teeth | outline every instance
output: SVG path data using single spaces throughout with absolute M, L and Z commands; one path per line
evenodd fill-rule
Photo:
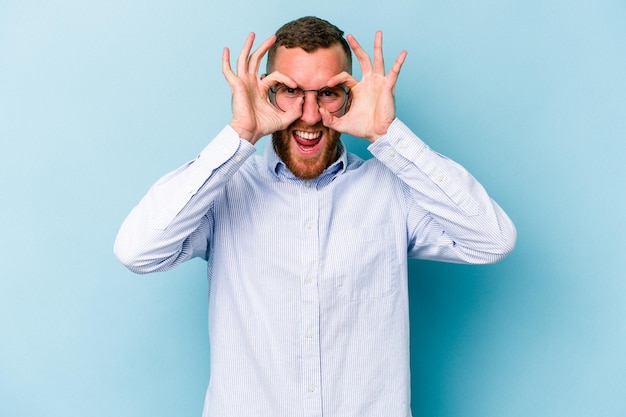
M 322 132 L 314 132 L 298 131 L 293 132 L 299 137 L 306 140 L 314 140 L 320 138 L 322 134 Z

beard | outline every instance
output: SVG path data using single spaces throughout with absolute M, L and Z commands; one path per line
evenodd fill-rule
M 272 133 L 273 145 L 277 154 L 295 176 L 301 179 L 308 180 L 314 179 L 320 176 L 326 168 L 334 162 L 338 156 L 337 153 L 338 145 L 341 133 L 327 128 L 320 123 L 316 128 L 324 131 L 324 137 L 321 152 L 318 156 L 307 157 L 297 154 L 290 149 L 293 145 L 292 132 L 297 129 L 295 124 L 290 125 L 287 129 Z

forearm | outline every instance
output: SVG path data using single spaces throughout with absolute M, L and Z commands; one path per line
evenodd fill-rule
M 410 234 L 414 241 L 409 254 L 415 257 L 453 262 L 474 263 L 490 263 L 498 261 L 511 252 L 515 244 L 516 232 L 514 225 L 506 214 L 489 196 L 483 187 L 470 173 L 457 163 L 433 151 L 416 136 L 400 121 L 396 119 L 389 130 L 388 134 L 370 146 L 370 150 L 377 158 L 394 172 L 411 189 L 408 194 L 409 206 L 420 206 L 413 211 L 421 213 L 421 217 L 408 225 Z
M 196 256 L 206 257 L 207 241 L 212 226 L 209 214 L 211 205 L 228 181 L 237 171 L 248 157 L 254 153 L 254 146 L 240 139 L 232 128 L 226 127 L 200 154 L 197 158 L 184 166 L 166 175 L 156 182 L 124 221 L 115 240 L 114 251 L 119 260 L 131 270 L 138 273 L 144 273 L 171 269 L 186 260 Z

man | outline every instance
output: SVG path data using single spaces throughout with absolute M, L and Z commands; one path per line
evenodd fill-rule
M 208 260 L 211 373 L 203 415 L 211 417 L 383 416 L 410 417 L 409 325 L 408 320 L 407 257 L 464 263 L 489 263 L 499 261 L 513 249 L 517 233 L 509 218 L 464 168 L 431 150 L 395 116 L 394 87 L 407 52 L 400 53 L 388 74 L 384 72 L 381 32 L 375 33 L 373 65 L 357 41 L 326 21 L 310 16 L 286 24 L 251 54 L 255 34 L 250 33 L 233 72 L 228 48 L 223 53 L 223 72 L 232 89 L 233 119 L 193 161 L 160 179 L 123 222 L 114 246 L 118 258 L 134 272 L 164 271 L 196 256 Z M 373 159 L 364 161 L 347 152 L 339 139 L 341 132 L 369 140 Z M 254 154 L 254 143 L 267 134 L 273 134 L 263 156 Z M 351 76 L 351 48 L 364 74 L 359 82 Z M 268 52 L 267 75 L 258 76 L 260 61 Z

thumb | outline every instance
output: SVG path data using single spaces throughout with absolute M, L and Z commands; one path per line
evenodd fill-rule
M 337 131 L 341 133 L 341 118 L 337 117 L 332 114 L 327 110 L 323 108 L 320 108 L 319 111 L 321 115 L 322 119 L 322 124 L 327 127 Z
M 301 117 L 302 113 L 302 104 L 303 100 L 301 97 L 294 105 L 282 113 L 282 119 L 285 123 L 285 127 L 289 126 L 292 123 L 296 120 Z

